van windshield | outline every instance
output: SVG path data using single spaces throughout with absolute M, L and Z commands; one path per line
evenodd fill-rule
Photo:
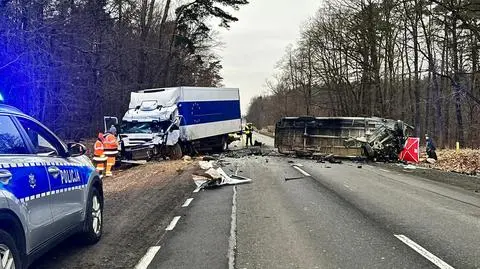
M 171 122 L 167 121 L 163 121 L 161 122 L 122 122 L 121 129 L 121 133 L 145 133 L 143 134 L 158 133 L 163 132 L 170 126 Z
M 159 128 L 158 124 L 150 122 L 123 122 L 121 128 L 121 133 L 146 133 L 146 134 L 159 132 L 160 128 Z

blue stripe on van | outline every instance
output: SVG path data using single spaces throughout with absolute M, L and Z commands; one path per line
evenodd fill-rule
M 227 101 L 211 101 L 189 102 L 181 102 L 178 104 L 179 110 L 179 114 L 183 116 L 183 119 L 180 126 L 201 124 L 215 122 L 238 119 L 241 119 L 240 104 L 240 100 L 229 100 Z

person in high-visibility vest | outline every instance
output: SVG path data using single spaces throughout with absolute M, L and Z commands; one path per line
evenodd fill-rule
M 253 146 L 253 127 L 252 123 L 247 123 L 246 127 L 245 125 L 245 130 L 244 132 L 246 136 L 246 146 L 247 148 L 250 140 L 250 145 Z
M 106 176 L 112 176 L 112 167 L 115 165 L 116 157 L 118 154 L 118 142 L 116 137 L 116 133 L 112 131 L 112 127 L 110 131 L 110 132 L 105 134 L 104 136 L 103 145 L 104 143 L 105 154 L 107 157 L 106 172 Z
M 99 133 L 98 138 L 94 145 L 94 155 L 93 160 L 96 166 L 96 169 L 99 174 L 104 175 L 105 173 L 105 169 L 107 158 L 104 153 L 103 137 L 103 133 Z

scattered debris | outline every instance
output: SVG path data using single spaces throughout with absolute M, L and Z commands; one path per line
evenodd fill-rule
M 204 170 L 209 170 L 207 169 L 213 168 L 213 166 L 215 162 L 216 161 L 200 161 L 199 164 L 200 168 Z
M 431 164 L 435 164 L 437 161 L 435 159 L 431 158 L 427 158 L 426 161 L 427 162 Z
M 288 163 L 294 163 L 294 161 L 290 160 L 289 159 Z
M 217 159 L 217 158 L 210 156 L 204 156 L 203 159 L 203 161 L 216 161 Z
M 263 143 L 256 140 L 254 142 L 254 146 L 258 146 L 259 147 L 263 146 Z
M 212 180 L 208 178 L 203 176 L 193 174 L 195 175 L 191 176 L 193 177 L 194 182 L 198 188 L 199 187 L 200 187 L 210 180 Z
M 306 178 L 304 176 L 302 177 L 297 177 L 285 178 L 285 181 L 294 180 L 296 180 Z
M 238 171 L 238 166 L 236 169 L 235 174 L 229 176 L 225 172 L 219 165 L 220 161 L 209 160 L 211 161 L 200 161 L 199 164 L 200 168 L 204 171 L 197 172 L 193 175 L 193 179 L 197 187 L 201 188 L 216 187 L 224 185 L 234 185 L 238 184 L 251 183 L 252 179 L 237 175 Z
M 221 155 L 223 156 L 220 157 L 239 158 L 250 156 L 272 156 L 275 154 L 275 150 L 266 148 L 264 148 L 257 146 L 251 146 L 251 147 L 235 150 L 229 151 Z
M 403 168 L 409 170 L 413 170 L 417 169 L 417 166 L 409 164 L 410 165 L 404 165 Z
M 222 177 L 222 176 L 218 171 L 218 169 L 221 169 L 219 168 L 215 169 L 216 168 L 211 168 L 204 172 L 211 177 L 210 178 L 210 179 L 215 180 L 221 179 Z
M 193 160 L 191 156 L 185 155 L 186 156 L 182 156 L 184 157 L 182 158 L 184 162 L 192 162 Z
M 358 165 L 357 168 L 362 168 L 362 165 Z
M 328 160 L 330 162 L 328 163 L 337 164 L 342 164 L 342 161 L 341 160 L 337 160 L 337 159 L 332 158 Z

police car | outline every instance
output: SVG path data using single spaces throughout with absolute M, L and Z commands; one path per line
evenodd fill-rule
M 88 158 L 84 155 L 86 150 L 83 145 L 75 143 L 66 145 L 59 138 L 40 123 L 17 109 L 9 106 L 0 104 L 0 268 L 27 268 L 31 262 L 63 239 L 77 233 L 82 233 L 81 239 L 90 244 L 98 242 L 102 235 L 103 191 L 101 178 Z

